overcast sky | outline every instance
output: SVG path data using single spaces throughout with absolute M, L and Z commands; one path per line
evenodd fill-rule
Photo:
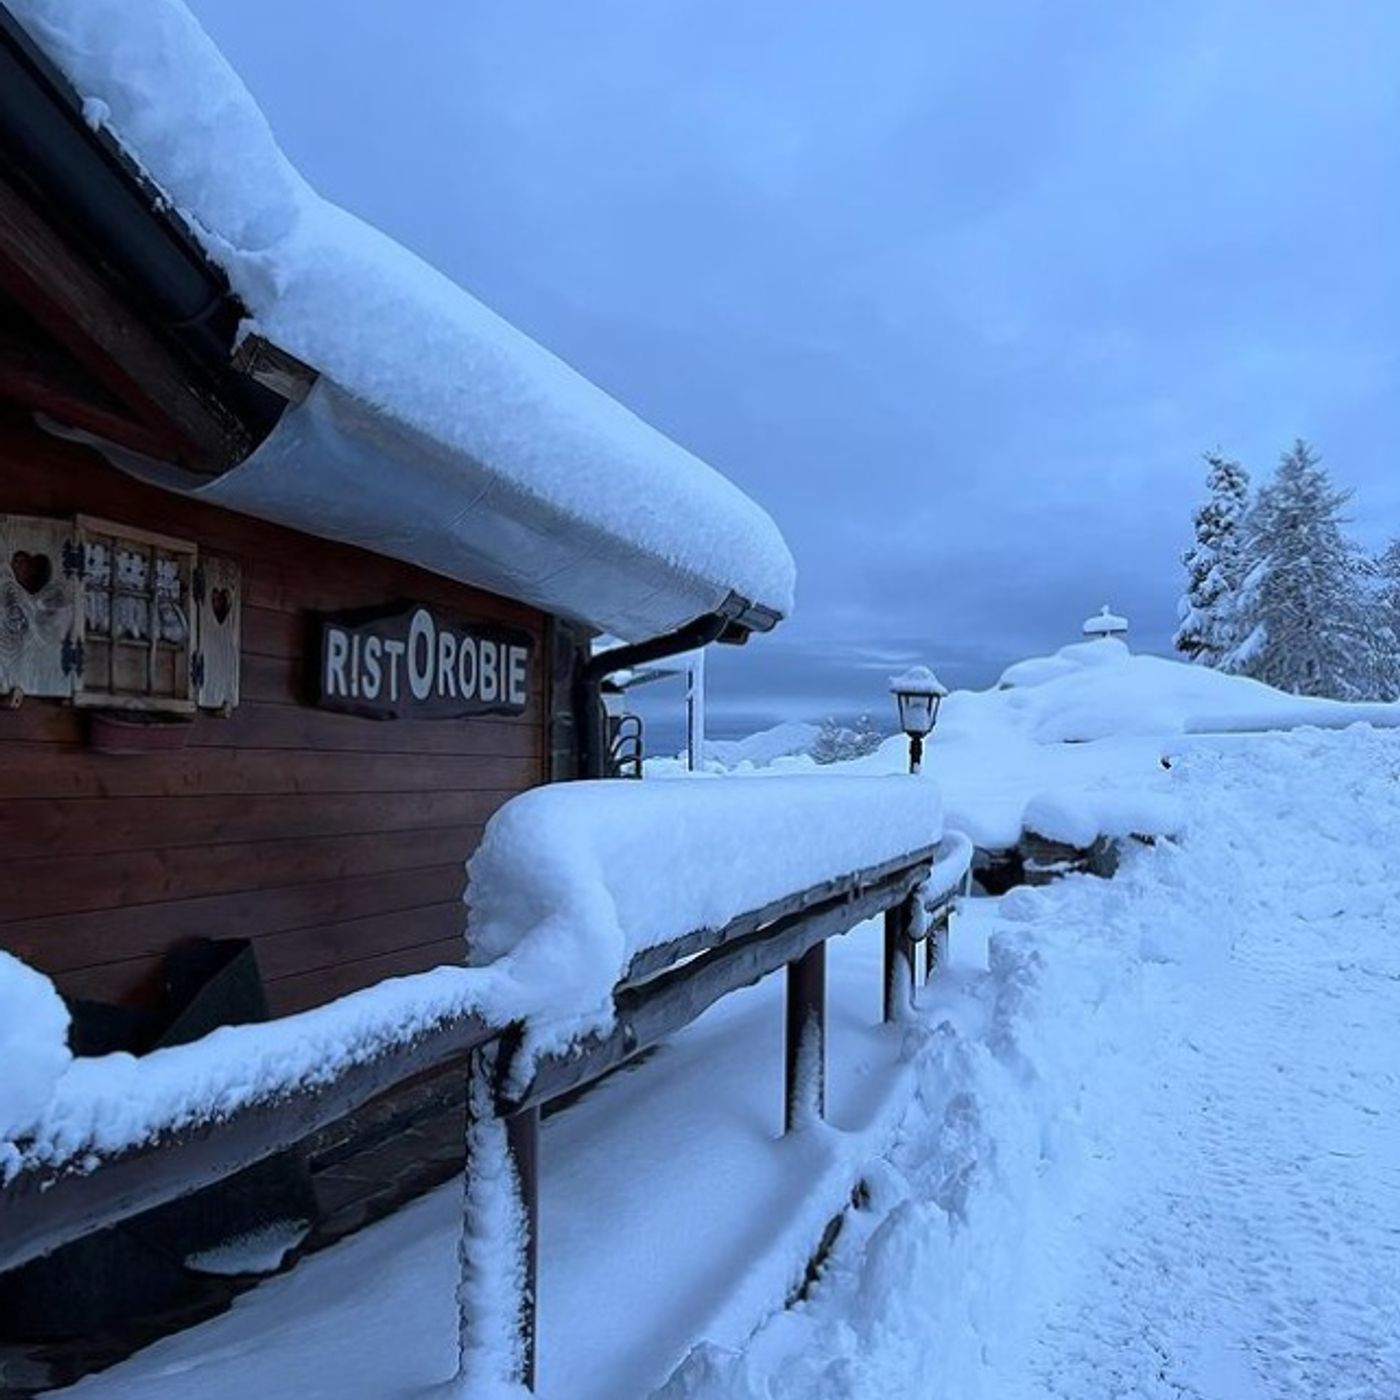
M 1064 643 L 1102 602 L 1130 615 L 1138 647 L 1167 648 L 1204 449 L 1219 445 L 1261 474 L 1297 434 L 1311 439 L 1354 500 L 1356 531 L 1370 545 L 1400 531 L 1400 81 L 1400 5 L 1388 0 L 1174 0 L 1174 4 L 899 0 L 196 0 L 193 6 L 259 98 L 289 155 L 319 189 L 407 244 L 754 495 L 776 517 L 799 561 L 799 612 L 777 632 L 713 663 L 711 713 L 725 732 L 776 717 L 885 709 L 889 670 L 924 659 L 953 684 L 988 684 L 1009 660 Z

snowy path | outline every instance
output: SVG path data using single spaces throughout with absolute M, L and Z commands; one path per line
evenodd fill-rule
M 1142 1099 L 1132 1107 L 1131 1138 L 1095 1172 L 1098 1200 L 1111 1206 L 1087 1215 L 1094 1235 L 1033 1347 L 1023 1395 L 1123 1395 L 1220 1400 L 1290 1400 L 1295 1397 L 1371 1400 L 1400 1396 L 1400 909 L 1400 810 L 1393 773 L 1327 772 L 1320 765 L 1295 806 L 1284 785 L 1265 774 L 1255 784 L 1274 795 L 1272 820 L 1249 833 L 1229 832 L 1230 816 L 1215 821 L 1214 837 L 1272 848 L 1267 898 L 1241 900 L 1222 922 L 1235 946 L 1204 981 L 1159 979 L 1177 1030 L 1162 1037 Z
M 972 1034 L 953 1034 L 924 1072 L 924 1099 L 895 1154 L 889 1213 L 834 1263 L 826 1282 L 805 1308 L 768 1323 L 741 1352 L 700 1349 L 664 1400 L 870 1400 L 993 1397 L 997 1400 L 1397 1400 L 1400 1389 L 1400 746 L 1394 738 L 1357 731 L 1232 743 L 1179 764 L 1173 782 L 1193 816 L 1182 847 L 1142 853 L 1110 884 L 1079 878 L 1044 891 L 1020 891 L 982 914 L 993 957 L 979 994 L 987 1017 Z

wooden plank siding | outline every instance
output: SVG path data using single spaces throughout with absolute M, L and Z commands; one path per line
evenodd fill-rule
M 88 450 L 50 437 L 10 410 L 0 410 L 0 513 L 64 516 L 87 513 L 196 541 L 201 550 L 236 559 L 243 571 L 242 703 L 228 719 L 202 714 L 193 721 L 183 750 L 114 757 L 86 747 L 86 717 L 67 705 L 35 699 L 0 713 L 0 945 L 47 972 L 67 995 L 140 1005 L 156 993 L 164 952 L 186 937 L 245 937 L 253 940 L 274 1013 L 290 1013 L 386 977 L 461 960 L 465 863 L 490 816 L 507 798 L 547 778 L 550 620 L 533 609 L 350 547 L 335 545 L 133 482 Z M 305 703 L 315 611 L 419 601 L 461 618 L 523 628 L 535 641 L 530 705 L 522 716 L 385 723 L 315 710 Z

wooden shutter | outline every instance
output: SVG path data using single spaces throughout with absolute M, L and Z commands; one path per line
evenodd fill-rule
M 71 696 L 77 657 L 75 625 L 79 589 L 74 534 L 70 521 L 18 516 L 0 516 L 0 695 Z
M 197 704 L 204 709 L 229 710 L 239 702 L 241 616 L 241 577 L 238 565 L 230 560 L 206 555 L 201 559 L 198 595 L 198 653 L 195 667 Z

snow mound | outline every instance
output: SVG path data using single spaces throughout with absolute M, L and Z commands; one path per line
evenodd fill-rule
M 70 1014 L 50 980 L 8 953 L 0 952 L 0 1154 L 4 1154 L 4 1146 L 32 1132 L 55 1086 L 72 1059 L 67 1043 Z M 0 1176 L 3 1176 L 4 1156 L 0 1155 Z
M 777 759 L 809 751 L 821 732 L 819 726 L 811 722 L 788 721 L 737 740 L 706 740 L 704 751 L 706 759 L 730 768 L 746 764 L 756 767 L 767 765 Z
M 1116 637 L 1071 644 L 1050 656 L 1027 659 L 1006 669 L 996 689 L 954 692 L 943 702 L 937 726 L 927 742 L 923 776 L 936 781 L 944 794 L 947 827 L 967 834 L 980 849 L 1013 849 L 1026 830 L 1084 848 L 1100 837 L 1171 835 L 1182 827 L 1182 808 L 1172 794 L 1171 757 L 1217 740 L 1215 736 L 1362 725 L 1400 727 L 1400 704 L 1357 704 L 1289 695 L 1253 680 L 1151 655 L 1135 654 Z M 807 755 L 778 758 L 755 774 L 815 777 L 903 773 L 908 765 L 908 742 L 898 734 L 865 757 L 820 768 Z
M 843 776 L 817 784 L 802 778 L 734 778 L 719 782 L 578 782 L 540 787 L 511 800 L 493 816 L 469 868 L 470 954 L 474 962 L 490 962 L 528 944 L 558 964 L 537 973 L 575 978 L 604 971 L 608 992 L 635 953 L 704 927 L 715 928 L 783 896 L 936 843 L 943 835 L 942 802 L 936 785 L 894 777 Z
M 987 969 L 966 987 L 966 1002 L 932 1029 L 916 1061 L 919 1085 L 868 1206 L 848 1214 L 816 1290 L 796 1308 L 774 1314 L 738 1346 L 702 1342 L 653 1400 L 883 1400 L 890 1396 L 1087 1397 L 1115 1394 L 1249 1396 L 1394 1395 L 1400 1371 L 1394 1196 L 1400 1139 L 1385 1108 L 1393 1092 L 1400 818 L 1397 737 L 1358 728 L 1335 734 L 1303 731 L 1185 755 L 1176 772 L 1190 816 L 1180 840 L 1134 851 L 1111 883 L 1081 877 L 972 904 L 954 946 L 986 920 Z

